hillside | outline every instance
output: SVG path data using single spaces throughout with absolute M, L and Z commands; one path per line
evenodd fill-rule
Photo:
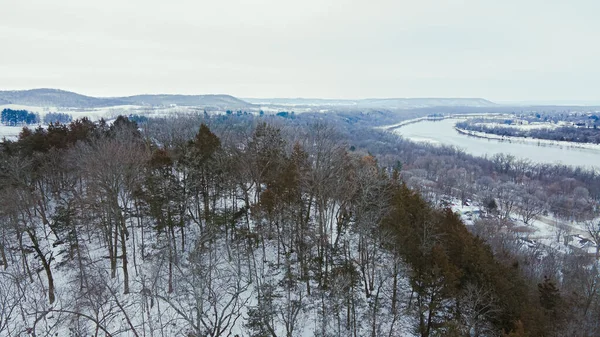
M 234 97 L 229 95 L 140 95 L 125 97 L 95 97 L 87 96 L 72 92 L 55 89 L 31 89 L 33 90 L 11 91 L 0 91 L 0 104 L 16 104 L 28 106 L 45 107 L 93 108 L 98 108 L 125 105 L 156 106 L 168 106 L 172 105 L 193 106 L 206 106 L 224 108 L 238 108 L 249 107 L 250 104 Z
M 322 123 L 282 125 L 278 116 L 231 115 L 202 117 L 207 124 L 189 124 L 193 119 L 149 121 L 143 132 L 125 117 L 117 118 L 112 124 L 77 121 L 68 126 L 24 131 L 19 141 L 0 144 L 0 258 L 0 322 L 0 335 L 76 336 L 91 335 L 122 336 L 290 336 L 422 336 L 500 336 L 512 330 L 511 336 L 562 336 L 555 322 L 563 323 L 568 311 L 579 308 L 554 293 L 555 281 L 528 280 L 515 262 L 521 238 L 504 233 L 501 245 L 481 240 L 477 223 L 469 230 L 450 209 L 438 209 L 409 186 L 411 172 L 396 170 L 405 162 L 408 169 L 418 162 L 397 161 L 392 171 L 359 145 L 349 147 L 337 129 Z M 375 141 L 374 135 L 351 133 L 361 140 Z M 396 141 L 380 142 L 403 154 Z M 432 159 L 423 148 L 412 148 L 420 157 Z M 503 223 L 489 218 L 488 231 Z M 447 155 L 442 162 L 456 166 Z M 549 305 L 540 299 L 541 295 L 551 298 Z M 188 127 L 194 129 L 194 135 L 186 136 Z M 500 210 L 504 212 L 502 199 L 498 199 Z M 439 179 L 448 184 L 459 180 Z
M 41 107 L 45 106 L 62 107 L 89 108 L 114 106 L 127 104 L 125 102 L 115 98 L 99 98 L 82 95 L 72 92 L 55 89 L 31 89 L 33 90 L 11 91 L 0 91 L 0 102 L 5 101 L 5 104 L 16 104 L 30 106 L 37 106 Z
M 211 106 L 225 108 L 236 108 L 249 107 L 249 103 L 229 95 L 134 95 L 136 96 L 122 97 L 117 99 L 125 101 L 129 104 L 138 105 L 165 106 L 173 105 L 192 106 Z

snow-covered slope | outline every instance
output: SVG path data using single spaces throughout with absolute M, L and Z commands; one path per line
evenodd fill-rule
M 67 91 L 55 89 L 31 89 L 33 90 L 11 91 L 0 91 L 0 104 L 15 104 L 39 107 L 82 108 L 97 108 L 121 106 L 127 105 L 144 106 L 169 106 L 173 105 L 192 106 L 229 108 L 233 109 L 238 108 L 247 108 L 252 106 L 246 102 L 229 95 L 142 95 L 123 97 L 95 97 L 87 96 Z

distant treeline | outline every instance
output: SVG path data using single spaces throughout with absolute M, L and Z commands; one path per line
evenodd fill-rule
M 73 119 L 71 115 L 66 113 L 52 112 L 48 113 L 41 118 L 38 113 L 30 112 L 26 110 L 22 110 L 4 109 L 1 114 L 1 124 L 12 126 L 23 125 L 39 124 L 42 120 L 44 124 L 48 124 L 52 123 L 57 124 L 66 124 L 71 123 Z
M 586 126 L 591 127 L 599 125 L 599 117 L 597 112 L 587 111 L 591 108 L 580 107 L 584 110 L 566 111 L 557 111 L 553 110 L 549 111 L 532 111 L 524 113 L 522 112 L 513 112 L 519 116 L 519 121 L 526 121 L 530 123 L 543 122 L 553 123 L 564 122 L 571 123 L 578 126 Z
M 6 125 L 13 126 L 25 124 L 34 124 L 39 123 L 40 119 L 37 113 L 28 112 L 27 110 L 22 110 L 4 109 L 1 113 L 1 117 L 0 122 Z
M 148 117 L 141 115 L 134 114 L 130 114 L 128 117 L 129 120 L 137 123 L 138 124 L 142 124 L 148 122 Z
M 570 126 L 564 126 L 553 129 L 547 128 L 529 129 L 529 130 L 506 126 L 487 125 L 476 119 L 471 119 L 455 124 L 458 128 L 471 131 L 483 132 L 502 136 L 519 137 L 527 137 L 541 139 L 560 141 L 566 141 L 582 143 L 591 143 L 600 144 L 600 131 L 595 125 L 590 128 Z
M 47 124 L 54 123 L 54 124 L 58 123 L 63 124 L 67 124 L 71 122 L 73 118 L 70 114 L 62 113 L 57 113 L 59 112 L 54 113 L 50 113 L 46 114 L 43 119 L 44 123 Z

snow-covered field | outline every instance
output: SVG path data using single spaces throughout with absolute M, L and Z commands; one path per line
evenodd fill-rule
M 179 114 L 185 114 L 198 113 L 202 111 L 195 107 L 165 107 L 157 108 L 129 105 L 117 106 L 101 108 L 91 108 L 87 109 L 71 108 L 41 107 L 30 106 L 11 104 L 0 105 L 0 111 L 5 109 L 24 110 L 38 114 L 42 120 L 47 113 L 54 112 L 65 113 L 71 115 L 74 120 L 86 117 L 94 122 L 104 118 L 109 123 L 120 115 L 142 115 L 148 117 L 164 117 L 173 116 Z M 8 140 L 16 140 L 23 127 L 24 126 L 8 126 L 0 124 L 0 140 L 4 138 Z M 40 126 L 46 128 L 48 125 L 40 124 L 35 124 L 27 126 L 32 129 Z M 212 111 L 211 114 L 225 114 L 225 111 Z
M 140 106 L 128 105 L 124 105 L 122 106 L 117 106 L 102 108 L 78 109 L 61 109 L 57 111 L 71 114 L 73 117 L 73 119 L 77 119 L 81 118 L 86 117 L 93 121 L 98 120 L 102 118 L 113 118 L 119 115 L 142 114 L 148 110 Z
M 21 105 L 11 104 L 0 105 L 0 111 L 5 109 L 24 110 L 35 113 L 38 113 L 42 119 L 47 113 L 56 112 L 70 114 L 75 119 L 86 117 L 93 121 L 99 120 L 100 118 L 115 117 L 121 114 L 139 114 L 147 110 L 143 107 L 130 105 L 109 107 L 105 108 L 92 108 L 86 109 L 70 108 L 48 107 L 41 107 Z
M 0 124 L 0 140 L 4 138 L 8 140 L 15 140 L 19 137 L 18 136 L 22 129 L 22 127 L 14 126 L 7 126 Z
M 59 111 L 59 109 L 55 107 L 42 107 L 32 106 L 13 104 L 7 104 L 1 105 L 0 103 L 0 111 L 5 110 L 3 109 L 22 110 L 27 110 L 27 111 L 40 114 L 40 116 L 42 116 L 49 112 L 54 112 Z

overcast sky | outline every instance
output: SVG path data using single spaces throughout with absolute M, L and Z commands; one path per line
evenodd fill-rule
M 181 93 L 190 94 L 225 93 L 240 97 L 311 97 L 334 98 L 397 97 L 481 97 L 499 101 L 544 100 L 600 100 L 600 0 L 306 0 L 162 0 L 0 0 L 0 89 L 58 88 L 95 96 L 115 96 L 145 93 Z

